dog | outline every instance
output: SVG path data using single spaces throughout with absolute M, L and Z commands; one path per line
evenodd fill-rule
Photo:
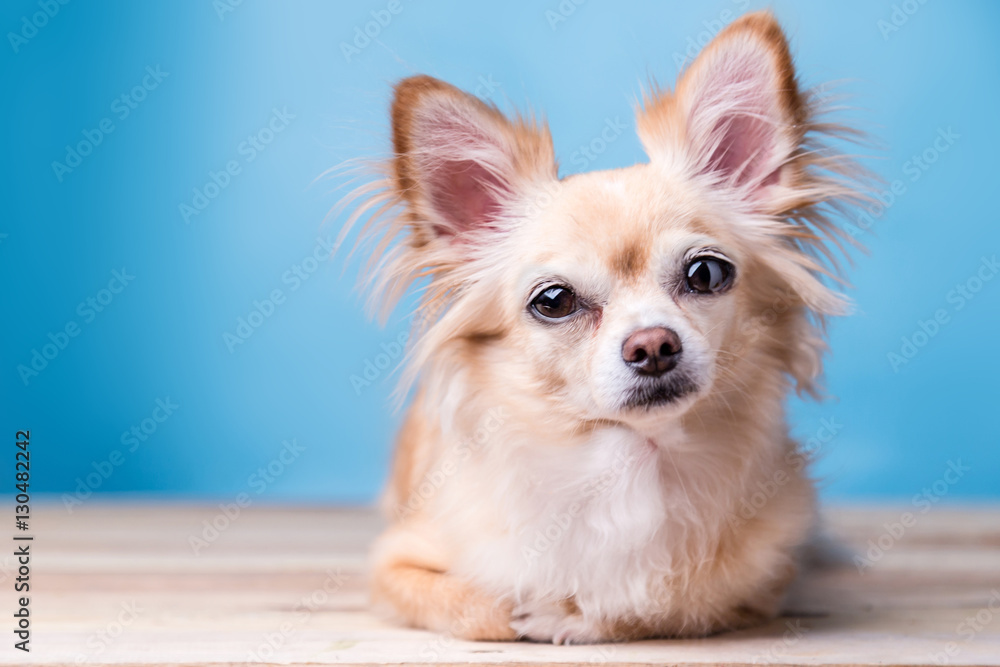
M 438 79 L 415 75 L 396 84 L 391 109 L 393 154 L 378 179 L 354 192 L 355 209 L 345 230 L 367 217 L 374 302 L 387 314 L 414 285 L 420 286 L 413 335 L 403 367 L 400 392 L 409 399 L 384 500 L 389 524 L 372 549 L 373 604 L 410 625 L 469 639 L 589 643 L 659 637 L 697 637 L 759 624 L 775 616 L 817 519 L 817 501 L 805 454 L 790 435 L 783 405 L 789 391 L 820 395 L 825 317 L 847 313 L 850 302 L 836 289 L 839 259 L 850 250 L 851 237 L 837 221 L 838 212 L 861 200 L 852 161 L 826 147 L 824 140 L 851 130 L 821 121 L 818 100 L 800 90 L 786 38 L 771 13 L 745 14 L 722 30 L 681 75 L 674 91 L 652 88 L 637 107 L 637 129 L 649 162 L 619 169 L 559 177 L 550 132 L 533 116 L 512 116 Z

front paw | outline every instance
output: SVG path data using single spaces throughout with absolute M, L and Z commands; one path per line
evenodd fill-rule
M 606 640 L 597 623 L 586 620 L 571 599 L 557 602 L 542 602 L 534 601 L 516 606 L 512 615 L 511 626 L 520 638 L 541 642 L 550 642 L 554 644 L 582 644 L 597 643 Z

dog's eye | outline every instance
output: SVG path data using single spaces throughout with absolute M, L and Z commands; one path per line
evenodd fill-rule
M 534 311 L 543 317 L 549 319 L 559 319 L 567 317 L 576 311 L 578 307 L 575 294 L 569 288 L 557 285 L 548 288 L 543 291 L 532 301 L 531 306 Z
M 732 283 L 733 267 L 729 262 L 713 257 L 701 257 L 693 260 L 688 266 L 686 273 L 687 285 L 690 291 L 705 294 L 718 292 L 728 287 Z

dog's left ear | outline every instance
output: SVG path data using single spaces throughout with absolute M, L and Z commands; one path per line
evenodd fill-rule
M 687 156 L 687 169 L 695 173 L 714 177 L 721 186 L 732 188 L 750 211 L 777 214 L 788 208 L 787 187 L 796 183 L 799 168 L 794 159 L 804 136 L 808 110 L 798 91 L 791 57 L 785 36 L 774 17 L 765 11 L 744 15 L 724 29 L 704 50 L 680 78 L 675 92 L 656 95 L 638 113 L 638 131 L 647 153 L 653 162 L 675 160 L 678 154 Z

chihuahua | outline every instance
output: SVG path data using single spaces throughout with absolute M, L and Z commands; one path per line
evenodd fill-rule
M 374 299 L 387 313 L 416 282 L 420 288 L 413 335 L 401 376 L 402 395 L 410 397 L 385 497 L 389 526 L 373 546 L 372 599 L 407 624 L 471 639 L 586 643 L 658 637 L 694 637 L 757 624 L 775 616 L 816 520 L 816 497 L 805 454 L 790 436 L 783 405 L 789 390 L 818 394 L 825 316 L 847 312 L 847 300 L 830 285 L 850 235 L 835 223 L 836 214 L 858 198 L 853 162 L 825 147 L 822 139 L 851 131 L 819 120 L 817 99 L 799 90 L 786 38 L 771 14 L 747 14 L 724 28 L 684 72 L 673 91 L 646 92 L 637 111 L 638 134 L 649 160 L 631 167 L 560 177 L 548 128 L 531 117 L 510 115 L 428 75 L 409 77 L 396 85 L 391 113 L 394 154 L 378 180 L 355 191 L 353 222 L 367 216 Z

